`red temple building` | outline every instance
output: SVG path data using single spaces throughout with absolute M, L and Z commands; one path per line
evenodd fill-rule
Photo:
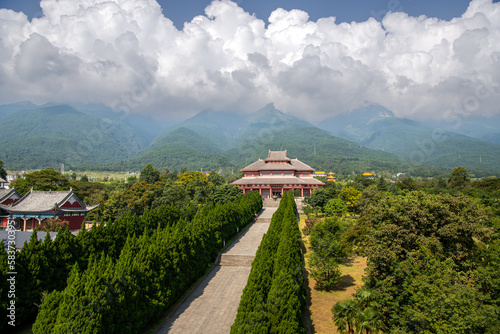
M 75 230 L 80 229 L 85 219 L 88 212 L 96 208 L 98 206 L 85 206 L 71 188 L 69 191 L 35 191 L 32 189 L 20 199 L 18 193 L 13 189 L 0 189 L 0 229 L 5 229 L 9 221 L 13 221 L 16 229 L 24 231 L 32 230 L 44 220 L 53 217 L 69 223 L 69 230 Z M 9 194 L 3 192 L 6 190 L 11 191 Z
M 258 191 L 263 198 L 270 198 L 274 196 L 281 197 L 285 191 L 291 191 L 300 190 L 300 197 L 310 196 L 312 189 L 320 188 L 324 183 L 312 177 L 314 169 L 297 159 L 289 159 L 286 151 L 270 151 L 268 156 L 265 160 L 260 159 L 240 170 L 244 173 L 244 177 L 232 183 L 242 189 L 244 193 L 251 191 Z

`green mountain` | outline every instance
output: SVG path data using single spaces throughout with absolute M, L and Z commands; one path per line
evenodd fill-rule
M 161 169 L 167 167 L 172 170 L 180 170 L 182 167 L 193 170 L 198 170 L 202 169 L 208 171 L 226 167 L 233 167 L 234 165 L 229 159 L 221 155 L 222 149 L 209 139 L 189 129 L 183 127 L 179 127 L 169 131 L 153 142 L 151 145 L 129 161 L 127 165 L 129 169 L 141 169 L 149 163 Z
M 87 115 L 67 105 L 58 105 L 33 109 L 21 110 L 10 113 L 0 119 L 0 160 L 3 160 L 10 169 L 21 169 L 42 168 L 50 166 L 57 168 L 61 163 L 70 166 L 76 166 L 83 163 L 102 164 L 127 159 L 146 146 L 145 140 L 141 138 L 129 127 L 122 123 Z
M 192 117 L 182 122 L 164 130 L 154 141 L 152 145 L 164 144 L 169 142 L 172 138 L 170 134 L 180 128 L 188 129 L 208 139 L 222 150 L 238 147 L 242 142 L 268 136 L 274 132 L 288 129 L 308 127 L 312 125 L 306 122 L 289 115 L 284 114 L 275 108 L 273 104 L 268 104 L 263 108 L 256 112 L 248 115 L 243 115 L 227 112 L 207 111 L 203 111 Z
M 454 118 L 437 122 L 430 121 L 424 124 L 433 127 L 442 129 L 478 139 L 491 142 L 496 144 L 500 144 L 500 115 L 496 115 L 489 117 L 472 117 Z
M 160 145 L 168 143 L 172 138 L 171 134 L 177 130 L 183 128 L 192 131 L 205 138 L 209 138 L 212 143 L 216 145 L 221 149 L 225 149 L 229 147 L 244 120 L 244 116 L 234 113 L 205 110 L 190 118 L 178 124 L 172 126 L 166 129 L 153 141 L 152 145 Z
M 28 101 L 23 101 L 25 102 L 14 103 L 12 104 L 0 105 L 0 118 L 1 118 L 12 113 L 23 110 L 26 110 L 38 108 L 38 106 Z
M 72 104 L 71 106 L 77 110 L 85 114 L 125 126 L 129 128 L 144 142 L 145 146 L 149 145 L 165 128 L 172 125 L 172 122 L 168 120 L 161 120 L 153 119 L 151 116 L 126 113 L 119 110 L 114 110 L 102 104 Z
M 180 123 L 166 127 L 168 121 L 158 121 L 146 116 L 122 114 L 102 105 L 61 105 L 51 104 L 37 106 L 29 102 L 0 106 L 0 158 L 8 169 L 24 169 L 52 167 L 57 168 L 63 163 L 69 168 L 85 168 L 118 170 L 141 169 L 150 162 L 158 168 L 208 170 L 228 167 L 238 169 L 260 158 L 266 158 L 268 150 L 288 150 L 288 157 L 300 159 L 315 168 L 346 174 L 366 172 L 411 172 L 418 175 L 429 175 L 458 166 L 463 166 L 472 171 L 498 172 L 500 164 L 500 145 L 479 140 L 451 132 L 439 131 L 432 127 L 409 120 L 397 118 L 388 110 L 379 106 L 372 106 L 326 120 L 316 127 L 307 122 L 281 112 L 270 104 L 254 113 L 245 115 L 227 112 L 204 111 Z
M 216 167 L 234 166 L 240 168 L 260 158 L 266 158 L 268 150 L 288 150 L 289 157 L 300 159 L 315 168 L 331 170 L 345 174 L 354 172 L 361 173 L 365 171 L 386 171 L 399 172 L 402 167 L 401 158 L 385 152 L 365 148 L 356 143 L 335 137 L 307 122 L 281 112 L 271 104 L 250 115 L 238 115 L 225 112 L 204 111 L 171 128 L 166 129 L 152 144 L 147 150 L 132 161 L 145 163 L 149 161 L 159 168 L 167 166 L 171 169 L 177 169 L 183 166 L 184 161 L 177 158 L 187 150 L 198 159 L 198 167 L 206 170 Z M 226 165 L 216 165 L 225 161 L 220 159 L 221 153 L 226 159 Z M 168 155 L 168 159 L 162 158 Z
M 235 165 L 227 158 L 219 154 L 202 152 L 187 145 L 173 143 L 161 145 L 149 149 L 143 153 L 132 159 L 126 165 L 128 169 L 141 169 L 145 166 L 150 163 L 161 170 L 166 166 L 171 170 L 179 170 L 183 168 L 190 170 L 199 170 L 201 169 L 205 171 L 216 170 L 227 167 L 232 167 Z
M 317 169 L 331 171 L 344 174 L 361 173 L 368 171 L 387 172 L 401 172 L 403 167 L 402 159 L 392 154 L 363 147 L 356 143 L 335 137 L 326 132 L 315 127 L 311 126 L 302 128 L 288 129 L 274 132 L 269 136 L 243 142 L 239 147 L 228 150 L 224 154 L 233 161 L 237 166 L 242 167 L 258 159 L 267 157 L 268 150 L 287 150 L 288 158 L 297 158 L 302 161 Z
M 422 124 L 411 120 L 394 117 L 393 113 L 381 106 L 372 106 L 356 110 L 344 115 L 340 115 L 321 122 L 318 126 L 342 138 L 354 141 L 366 147 L 391 153 L 401 156 L 413 162 L 450 169 L 462 165 L 468 169 L 487 171 L 498 171 L 500 164 L 500 145 L 484 141 Z

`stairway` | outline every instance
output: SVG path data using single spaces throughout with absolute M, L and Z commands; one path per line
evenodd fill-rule
M 270 198 L 266 198 L 264 199 L 263 200 L 263 206 L 264 208 L 271 207 L 279 207 L 280 202 L 280 198 L 276 199 L 277 200 Z
M 236 266 L 251 267 L 251 264 L 255 256 L 253 255 L 235 255 L 223 254 L 222 253 L 221 258 L 219 265 L 222 266 Z

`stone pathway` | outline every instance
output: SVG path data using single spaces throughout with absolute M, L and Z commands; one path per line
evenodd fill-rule
M 172 314 L 155 333 L 160 334 L 170 333 L 189 334 L 201 333 L 206 334 L 218 334 L 229 333 L 236 316 L 238 306 L 251 269 L 251 263 L 264 234 L 268 230 L 270 219 L 277 208 L 273 207 L 264 209 L 255 223 L 240 236 L 231 246 L 227 248 L 221 256 L 220 265 L 215 266 L 209 274 Z

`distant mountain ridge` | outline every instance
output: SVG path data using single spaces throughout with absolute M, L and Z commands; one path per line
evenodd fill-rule
M 468 168 L 493 171 L 500 169 L 500 145 L 457 133 L 444 130 L 438 127 L 433 127 L 414 121 L 395 117 L 392 112 L 380 106 L 369 106 L 345 114 L 332 117 L 318 124 L 319 127 L 339 137 L 353 141 L 370 148 L 396 154 L 412 161 L 438 167 L 452 168 L 456 166 L 464 166 Z
M 171 133 L 180 128 L 188 129 L 208 139 L 217 145 L 223 150 L 237 147 L 241 142 L 252 138 L 256 138 L 266 132 L 278 131 L 288 128 L 295 128 L 308 127 L 313 126 L 307 122 L 283 113 L 275 108 L 273 104 L 269 104 L 252 114 L 245 115 L 227 112 L 220 112 L 209 110 L 205 110 L 186 120 L 166 129 L 151 143 L 156 146 L 168 143 L 171 137 Z
M 147 116 L 135 115 L 125 115 L 102 105 L 67 105 L 49 104 L 37 106 L 29 102 L 0 106 L 0 158 L 9 169 L 43 168 L 50 166 L 57 168 L 62 162 L 70 168 L 92 168 L 117 170 L 132 169 L 142 169 L 148 162 L 159 168 L 205 170 L 224 168 L 238 169 L 260 158 L 267 156 L 268 150 L 288 150 L 289 156 L 303 160 L 315 168 L 329 170 L 344 174 L 361 173 L 365 171 L 392 172 L 403 172 L 409 168 L 422 175 L 430 170 L 428 166 L 449 169 L 458 166 L 487 172 L 500 170 L 500 145 L 483 141 L 452 132 L 438 131 L 433 127 L 410 120 L 397 118 L 392 112 L 380 106 L 371 106 L 325 120 L 316 127 L 305 121 L 283 113 L 270 104 L 251 114 L 243 114 L 205 110 L 182 122 L 157 121 Z
M 269 104 L 256 112 L 245 116 L 227 112 L 203 111 L 188 119 L 167 129 L 155 139 L 150 147 L 142 154 L 131 160 L 132 164 L 145 161 L 144 155 L 148 157 L 150 161 L 158 162 L 167 151 L 172 153 L 172 143 L 178 143 L 177 149 L 188 150 L 195 149 L 204 154 L 210 153 L 209 163 L 205 154 L 204 166 L 200 159 L 200 166 L 205 170 L 217 161 L 222 161 L 221 156 L 225 158 L 231 166 L 240 168 L 260 158 L 264 158 L 269 150 L 288 150 L 289 156 L 304 159 L 316 167 L 348 173 L 364 171 L 376 166 L 376 169 L 397 170 L 401 164 L 400 158 L 390 154 L 361 148 L 358 144 L 334 137 L 305 121 L 283 113 L 275 108 L 273 104 Z M 215 145 L 219 147 L 220 151 L 208 150 L 201 146 L 201 142 L 209 143 L 211 148 Z M 185 140 L 187 132 L 193 140 Z

